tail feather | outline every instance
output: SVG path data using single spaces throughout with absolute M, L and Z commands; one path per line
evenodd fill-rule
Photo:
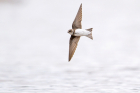
M 92 29 L 94 28 L 88 28 L 90 29 L 86 29 L 86 30 L 91 32 L 89 35 L 86 36 L 93 40 L 92 34 Z
M 92 32 L 92 29 L 94 28 L 90 28 L 85 30 Z

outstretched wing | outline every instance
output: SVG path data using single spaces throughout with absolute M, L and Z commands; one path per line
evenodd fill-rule
M 78 44 L 78 42 L 80 38 L 80 36 L 71 36 L 69 44 L 69 62 L 73 56 Z
M 74 21 L 73 22 L 72 27 L 73 29 L 77 29 L 80 28 L 81 30 L 82 26 L 81 24 L 82 18 L 82 3 L 80 6 L 77 14 Z

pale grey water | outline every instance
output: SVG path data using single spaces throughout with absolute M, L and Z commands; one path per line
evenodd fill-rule
M 106 0 L 107 1 L 100 0 L 96 1 L 90 0 L 79 0 L 75 1 L 69 0 L 66 1 L 62 0 L 54 0 L 50 1 L 44 0 L 0 0 L 0 93 L 139 93 L 140 91 L 140 35 L 140 5 L 139 7 L 140 1 L 136 0 L 135 1 L 121 0 L 114 1 Z M 93 41 L 86 37 L 81 38 L 77 49 L 74 56 L 70 62 L 68 62 L 68 55 L 69 39 L 70 35 L 66 31 L 71 28 L 71 24 L 73 21 L 79 7 L 80 3 L 83 3 L 83 19 L 82 23 L 84 28 L 89 28 L 93 27 L 93 35 L 94 39 Z

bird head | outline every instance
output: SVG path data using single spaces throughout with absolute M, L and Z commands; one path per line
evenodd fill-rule
M 67 31 L 69 32 L 68 33 L 71 35 L 72 35 L 74 31 L 75 30 L 71 29 Z

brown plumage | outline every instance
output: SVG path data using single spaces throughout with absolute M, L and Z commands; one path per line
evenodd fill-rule
M 74 36 L 72 34 L 70 39 L 69 46 L 69 62 L 73 56 L 78 44 L 78 42 L 80 38 L 80 36 Z M 81 4 L 78 11 L 74 21 L 73 20 L 72 29 L 82 29 L 81 20 L 82 22 L 82 4 Z
M 81 30 L 82 26 L 81 24 L 82 18 L 82 4 L 81 4 L 78 11 L 74 21 L 73 22 L 72 27 L 73 29 L 77 29 L 80 28 Z

